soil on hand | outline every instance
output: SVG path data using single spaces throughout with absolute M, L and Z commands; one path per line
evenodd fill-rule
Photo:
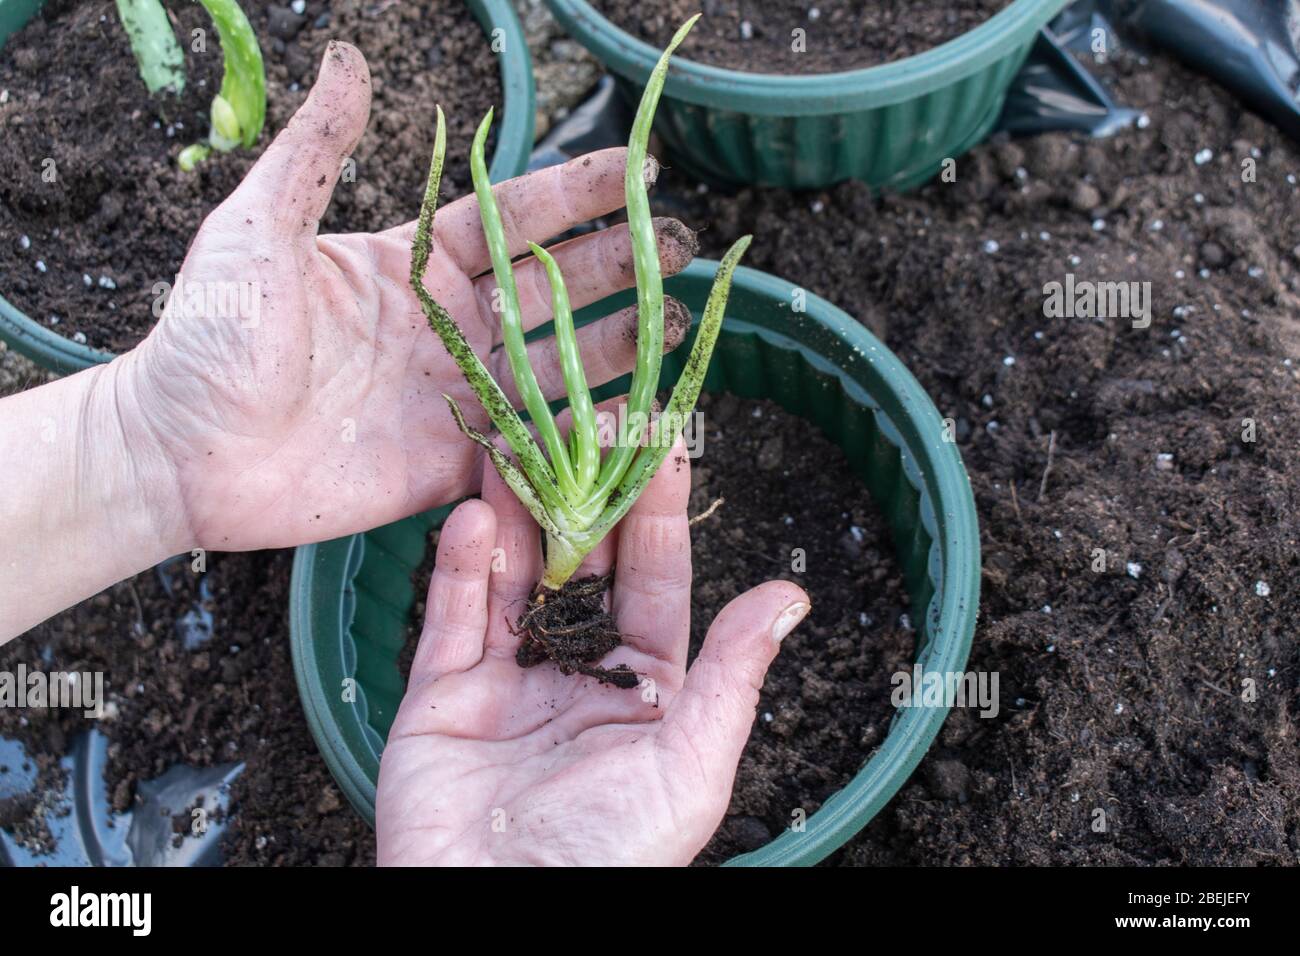
M 1300 760 L 1296 726 L 1300 615 L 1300 488 L 1296 436 L 1300 431 L 1300 229 L 1295 215 L 1300 159 L 1296 146 L 1217 87 L 1168 60 L 1120 51 L 1103 71 L 1122 101 L 1148 111 L 1150 121 L 1103 141 L 1057 134 L 985 145 L 957 162 L 957 179 L 902 197 L 873 198 L 857 184 L 805 196 L 764 190 L 703 198 L 704 253 L 716 255 L 743 232 L 757 236 L 747 261 L 813 289 L 880 331 L 954 423 L 980 514 L 983 557 L 982 614 L 968 668 L 1000 676 L 1000 712 L 994 720 L 956 709 L 918 772 L 881 814 L 833 859 L 856 864 L 1295 864 L 1300 857 Z M 1106 317 L 1052 315 L 1049 285 L 1072 281 L 1149 283 L 1150 325 L 1134 308 Z
M 623 642 L 612 614 L 606 609 L 607 597 L 612 588 L 613 574 L 569 580 L 557 592 L 542 588 L 532 597 L 513 629 L 520 641 L 515 660 L 522 669 L 550 662 L 565 674 L 582 674 L 623 689 L 636 688 L 639 676 L 627 664 L 609 668 L 598 666 L 598 662 Z
M 913 56 L 971 31 L 1008 5 L 1010 0 L 839 0 L 827 3 L 810 0 L 742 0 L 738 3 L 692 0 L 593 0 L 593 6 L 615 25 L 659 48 L 665 47 L 679 27 L 693 14 L 704 12 L 677 56 L 707 65 L 756 73 L 799 75 L 858 70 Z
M 216 32 L 199 4 L 166 0 L 186 56 L 186 88 L 182 97 L 151 98 L 144 87 L 113 3 L 49 0 L 31 23 L 0 48 L 0 134 L 6 147 L 0 153 L 0 294 L 39 324 L 96 348 L 123 351 L 136 345 L 154 324 L 155 283 L 173 282 L 190 243 L 206 215 L 228 196 L 305 99 L 328 41 L 339 38 L 359 46 L 370 66 L 373 100 L 369 126 L 340 182 L 321 226 L 321 232 L 379 231 L 414 218 L 422 198 L 434 133 L 434 106 L 443 103 L 448 123 L 448 161 L 442 178 L 444 201 L 469 192 L 468 158 L 473 132 L 489 107 L 502 107 L 498 57 L 491 53 L 486 35 L 466 6 L 441 0 L 376 4 L 347 0 L 310 0 L 301 16 L 278 4 L 242 3 L 261 44 L 267 76 L 267 119 L 256 148 L 214 155 L 193 173 L 180 172 L 175 160 L 182 147 L 207 139 L 209 104 L 221 85 L 222 59 Z M 195 29 L 206 31 L 206 52 L 196 52 L 190 40 Z

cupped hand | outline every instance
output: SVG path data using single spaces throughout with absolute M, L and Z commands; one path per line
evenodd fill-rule
M 601 665 L 627 664 L 643 677 L 640 688 L 624 691 L 579 675 L 564 675 L 550 663 L 522 670 L 514 659 L 519 640 L 511 630 L 542 572 L 538 527 L 491 468 L 484 477 L 483 499 L 466 501 L 450 516 L 440 535 L 424 625 L 407 688 L 382 757 L 376 808 L 378 859 L 384 864 L 664 865 L 689 863 L 723 819 L 765 674 L 783 639 L 810 610 L 807 595 L 793 583 L 772 580 L 728 603 L 712 624 L 700 653 L 688 669 L 691 566 L 687 502 L 690 490 L 689 462 L 680 441 L 633 508 L 578 572 L 579 577 L 615 570 L 611 609 L 626 640 Z
M 369 73 L 359 50 L 338 42 L 330 44 L 312 94 L 231 196 L 207 218 L 195 239 L 158 325 L 141 345 L 113 365 L 113 391 L 129 444 L 142 449 L 137 460 L 165 462 L 150 494 L 167 510 L 173 539 L 225 551 L 295 545 L 370 528 L 472 493 L 480 482 L 479 449 L 459 432 L 441 395 L 457 397 L 475 427 L 489 424 L 456 366 L 428 325 L 408 284 L 413 222 L 376 234 L 316 235 L 346 158 L 366 128 L 370 102 Z M 623 205 L 624 149 L 601 152 L 501 184 L 495 188 L 513 254 Z M 446 306 L 505 389 L 516 397 L 502 349 L 489 257 L 472 195 L 438 210 L 426 286 Z M 635 283 L 627 228 L 620 225 L 554 246 L 576 308 Z M 593 386 L 630 371 L 635 361 L 635 312 L 627 309 L 581 330 L 578 339 Z M 531 258 L 516 265 L 525 327 L 534 328 L 551 318 L 549 291 L 541 265 Z M 694 255 L 693 234 L 673 220 L 656 223 L 664 272 L 678 272 Z M 564 394 L 553 338 L 528 349 L 541 385 L 551 398 Z

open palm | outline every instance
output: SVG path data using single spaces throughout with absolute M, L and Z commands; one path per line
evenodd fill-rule
M 689 673 L 686 666 L 690 627 L 689 463 L 680 442 L 631 511 L 579 570 L 579 576 L 616 570 L 611 609 L 626 640 L 602 665 L 627 664 L 643 677 L 640 689 L 622 690 L 544 664 L 524 670 L 514 661 L 518 640 L 510 628 L 541 575 L 538 527 L 493 470 L 484 477 L 483 500 L 466 502 L 454 512 L 442 530 L 423 631 L 405 696 L 383 753 L 377 800 L 378 859 L 389 864 L 663 865 L 688 863 L 706 843 L 725 813 L 741 751 L 749 733 L 765 673 L 783 638 L 808 611 L 807 596 L 791 582 L 771 581 L 737 598 L 720 613 Z
M 121 361 L 133 366 L 120 400 L 131 405 L 132 420 L 168 451 L 185 523 L 197 545 L 228 551 L 294 545 L 370 528 L 464 496 L 479 487 L 479 450 L 458 431 L 441 395 L 455 396 L 478 428 L 488 423 L 454 363 L 428 325 L 408 284 L 413 222 L 378 234 L 316 236 L 344 161 L 365 130 L 370 104 L 369 74 L 359 50 L 337 41 L 329 46 L 313 93 L 230 198 L 208 217 L 192 245 L 160 322 L 146 341 Z M 608 150 L 496 186 L 512 254 L 622 206 L 625 150 Z M 490 369 L 516 399 L 500 340 L 490 263 L 473 196 L 439 210 L 426 286 L 457 320 Z M 567 276 L 575 307 L 595 301 L 634 282 L 628 233 L 622 225 L 563 243 L 552 250 Z M 635 361 L 635 313 L 627 309 L 582 330 L 578 338 L 593 385 L 629 372 Z M 518 264 L 517 274 L 525 325 L 533 328 L 551 318 L 549 292 L 541 265 L 531 259 Z M 657 222 L 663 269 L 677 272 L 693 257 L 693 236 L 678 223 Z M 542 387 L 552 398 L 564 393 L 553 338 L 531 344 L 530 356 Z

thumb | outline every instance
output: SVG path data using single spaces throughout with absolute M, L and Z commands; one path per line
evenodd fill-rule
M 751 728 L 764 678 L 784 639 L 811 609 L 808 595 L 795 584 L 779 580 L 765 583 L 732 600 L 716 617 L 680 691 L 672 701 L 664 718 L 665 741 L 691 768 L 703 768 L 708 778 L 700 783 L 711 786 L 719 780 L 728 791 Z
M 306 100 L 252 168 L 231 198 L 244 210 L 270 213 L 272 229 L 282 237 L 314 236 L 341 173 L 342 163 L 356 147 L 367 125 L 371 99 L 370 74 L 364 57 L 357 48 L 345 42 L 329 41 L 317 79 Z

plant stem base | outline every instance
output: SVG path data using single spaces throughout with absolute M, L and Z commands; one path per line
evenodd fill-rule
M 514 632 L 522 639 L 515 658 L 520 667 L 527 668 L 548 662 L 555 664 L 564 675 L 579 673 L 622 689 L 636 688 L 640 681 L 639 675 L 625 664 L 606 669 L 596 664 L 624 641 L 605 605 L 605 596 L 613 583 L 612 573 L 570 580 L 557 590 L 540 585 L 515 625 Z

